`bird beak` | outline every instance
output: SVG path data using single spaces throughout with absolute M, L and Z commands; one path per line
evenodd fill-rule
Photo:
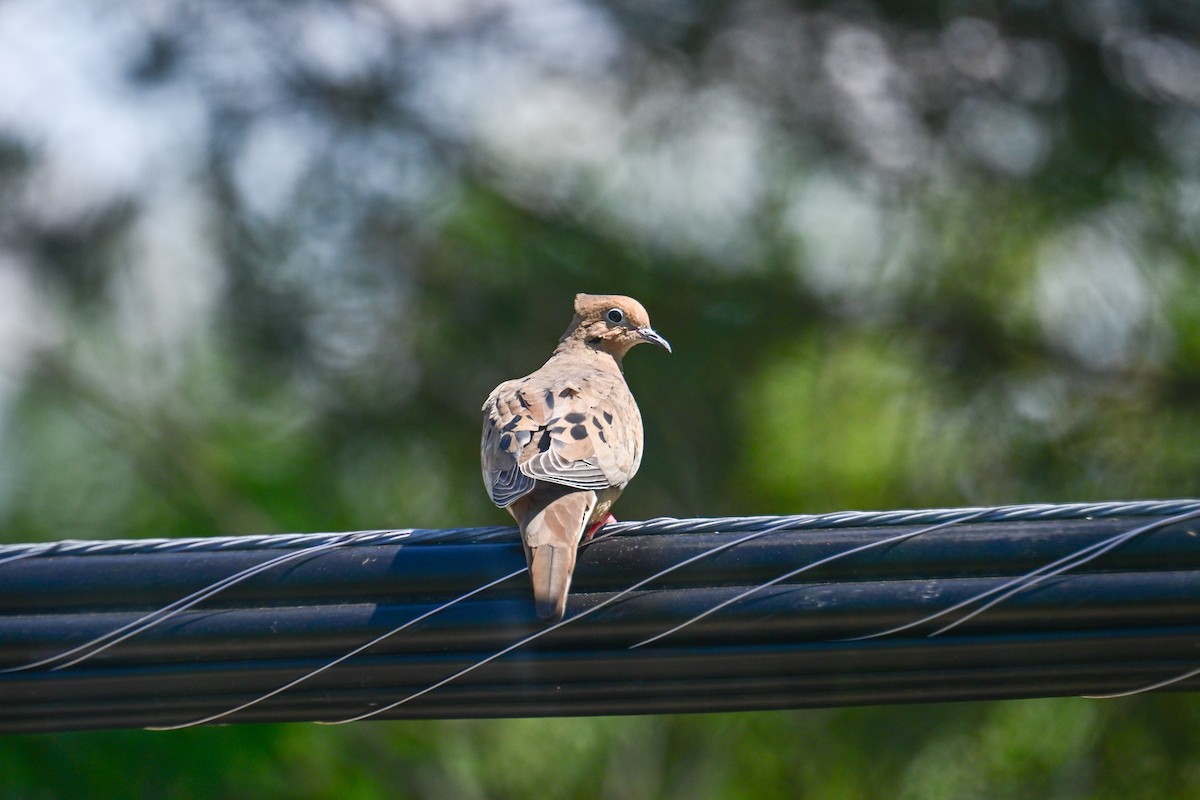
M 673 351 L 668 341 L 650 327 L 637 328 L 637 333 L 641 336 L 643 340 L 652 343 L 661 347 L 669 353 Z

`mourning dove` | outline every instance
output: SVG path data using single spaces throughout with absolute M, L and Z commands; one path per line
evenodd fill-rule
M 563 616 L 579 542 L 611 519 L 608 511 L 638 470 L 644 445 L 641 415 L 622 373 L 622 357 L 635 345 L 649 341 L 671 352 L 670 344 L 651 328 L 647 313 L 639 302 L 625 296 L 577 294 L 573 305 L 576 313 L 549 360 L 533 374 L 500 384 L 484 402 L 481 453 L 483 479 L 493 503 L 508 510 L 519 525 L 532 581 L 538 616 L 553 621 Z

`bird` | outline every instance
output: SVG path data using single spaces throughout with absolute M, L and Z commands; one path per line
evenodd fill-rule
M 539 618 L 553 622 L 563 618 L 579 544 L 613 519 L 609 511 L 639 468 L 644 444 L 641 414 L 623 375 L 622 358 L 636 345 L 649 342 L 671 353 L 671 345 L 651 327 L 648 313 L 638 301 L 623 295 L 576 294 L 573 318 L 549 359 L 536 372 L 498 385 L 484 402 L 481 459 L 483 480 L 493 504 L 508 511 L 519 526 Z

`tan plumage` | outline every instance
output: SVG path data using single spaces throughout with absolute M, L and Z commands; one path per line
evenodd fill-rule
M 670 351 L 670 345 L 650 327 L 648 315 L 639 302 L 624 296 L 578 294 L 575 299 L 576 314 L 549 360 L 537 372 L 499 385 L 484 403 L 481 454 L 483 478 L 493 502 L 511 513 L 521 529 L 538 615 L 554 621 L 563 617 L 578 545 L 585 532 L 606 520 L 610 508 L 637 471 L 642 455 L 643 435 L 641 415 L 622 374 L 621 359 L 632 346 L 649 341 Z

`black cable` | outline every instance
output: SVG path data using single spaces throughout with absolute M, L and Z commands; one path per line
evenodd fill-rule
M 519 574 L 439 611 L 311 678 L 260 702 L 251 702 L 463 594 L 521 569 L 524 555 L 511 530 L 343 534 L 233 539 L 6 546 L 0 549 L 0 668 L 17 668 L 51 658 L 46 665 L 0 675 L 0 732 L 173 725 L 248 706 L 219 721 L 342 720 L 395 704 L 386 717 L 463 717 L 676 712 L 1109 693 L 1151 685 L 1200 668 L 1200 537 L 1189 513 L 1200 515 L 1200 501 L 1170 501 L 725 520 L 625 522 L 580 555 L 567 619 L 596 610 L 407 703 L 406 698 L 546 628 L 534 613 L 526 578 Z M 1046 579 L 935 639 L 926 637 L 953 616 L 882 638 L 847 642 L 920 619 L 1100 542 L 1172 515 L 1180 521 L 1135 537 L 1077 568 Z M 296 556 L 229 586 L 66 669 L 52 657 L 123 627 L 204 588 L 285 554 Z M 851 554 L 765 587 L 657 641 L 629 649 L 729 599 L 817 560 L 926 527 L 928 532 Z M 628 587 L 690 559 L 696 560 L 618 598 Z M 1200 678 L 1189 678 L 1168 688 L 1195 688 Z M 304 547 L 335 545 L 304 555 Z

